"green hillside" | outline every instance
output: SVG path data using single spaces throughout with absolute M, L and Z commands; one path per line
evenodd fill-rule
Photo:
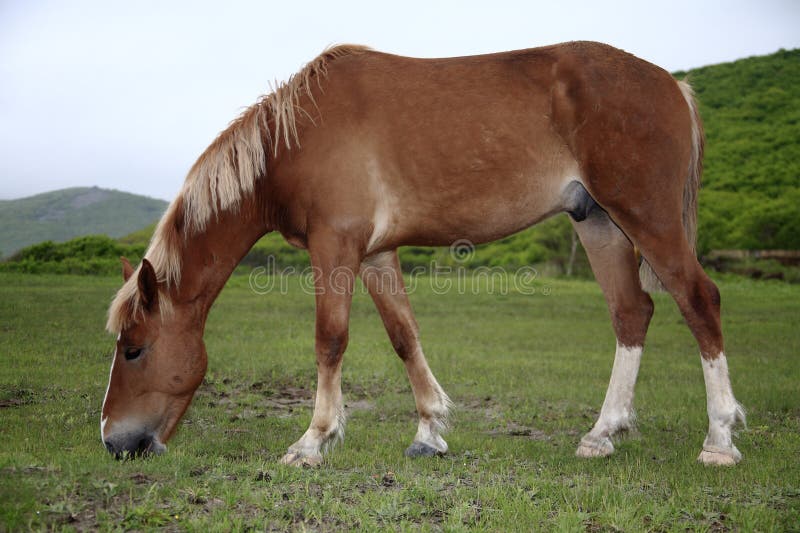
M 5 257 L 26 246 L 48 240 L 57 242 L 88 234 L 103 234 L 113 237 L 119 237 L 146 226 L 158 219 L 167 206 L 165 201 L 113 190 L 92 187 L 63 189 L 16 200 L 0 200 L 0 257 Z
M 687 75 L 696 92 L 706 131 L 706 152 L 704 162 L 703 188 L 700 197 L 699 249 L 701 253 L 714 249 L 800 249 L 800 48 L 757 57 L 675 73 L 678 78 Z

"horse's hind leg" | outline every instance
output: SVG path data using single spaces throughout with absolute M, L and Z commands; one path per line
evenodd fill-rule
M 732 442 L 732 429 L 738 422 L 744 422 L 744 411 L 733 395 L 728 372 L 727 360 L 724 351 L 720 317 L 720 294 L 716 286 L 703 270 L 685 237 L 682 226 L 678 217 L 670 224 L 655 224 L 641 219 L 637 225 L 631 223 L 622 215 L 621 225 L 634 240 L 668 292 L 672 295 L 699 345 L 706 387 L 709 429 L 698 460 L 706 464 L 723 465 L 733 465 L 741 459 L 741 454 Z
M 615 434 L 632 428 L 634 421 L 633 400 L 635 387 L 645 336 L 653 310 L 652 300 L 642 289 L 639 282 L 638 265 L 633 246 L 629 240 L 601 209 L 595 206 L 581 222 L 572 221 L 586 251 L 595 276 L 605 295 L 617 340 L 615 358 L 607 393 L 598 419 L 591 430 L 582 439 L 575 455 L 582 457 L 598 457 L 610 455 L 615 450 L 611 438 Z
M 448 446 L 440 434 L 445 428 L 450 405 L 450 400 L 436 380 L 428 366 L 419 340 L 418 329 L 404 286 L 396 251 L 380 253 L 368 259 L 362 265 L 361 276 L 381 316 L 388 334 L 395 350 L 404 363 L 411 385 L 419 417 L 418 431 L 412 444 L 405 452 L 408 457 L 439 455 L 447 452 Z

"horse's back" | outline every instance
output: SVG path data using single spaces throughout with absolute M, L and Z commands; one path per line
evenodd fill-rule
M 630 154 L 607 152 L 610 140 L 630 148 L 642 143 L 667 120 L 660 115 L 659 102 L 674 80 L 662 69 L 617 49 L 599 43 L 575 42 L 488 55 L 429 59 L 410 58 L 368 50 L 331 61 L 318 95 L 305 107 L 318 110 L 320 120 L 303 128 L 303 150 L 316 154 L 305 161 L 302 172 L 313 193 L 330 204 L 330 217 L 339 215 L 351 221 L 367 212 L 372 224 L 386 229 L 379 240 L 390 246 L 402 244 L 444 244 L 461 237 L 483 242 L 518 231 L 562 209 L 564 188 L 592 171 L 599 150 L 623 158 Z

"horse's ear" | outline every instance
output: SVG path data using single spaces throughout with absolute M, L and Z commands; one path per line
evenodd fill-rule
M 127 259 L 123 255 L 120 259 L 122 266 L 122 272 L 124 281 L 127 282 L 132 275 L 134 271 L 133 267 Z
M 138 287 L 140 297 L 145 308 L 149 310 L 154 306 L 157 300 L 158 291 L 157 282 L 157 277 L 154 269 L 150 262 L 146 259 L 142 259 L 138 277 Z

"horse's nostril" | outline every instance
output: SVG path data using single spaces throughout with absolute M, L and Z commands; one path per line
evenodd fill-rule
M 152 444 L 152 437 L 145 437 L 140 440 L 137 447 L 136 451 L 138 455 L 144 455 L 148 453 Z
M 118 459 L 132 459 L 161 454 L 166 450 L 165 446 L 160 443 L 154 435 L 145 433 L 118 435 L 103 440 L 103 443 L 108 451 Z
M 108 452 L 112 454 L 114 458 L 118 460 L 122 458 L 122 456 L 121 452 L 117 450 L 115 446 L 109 441 L 104 441 L 104 444 Z

